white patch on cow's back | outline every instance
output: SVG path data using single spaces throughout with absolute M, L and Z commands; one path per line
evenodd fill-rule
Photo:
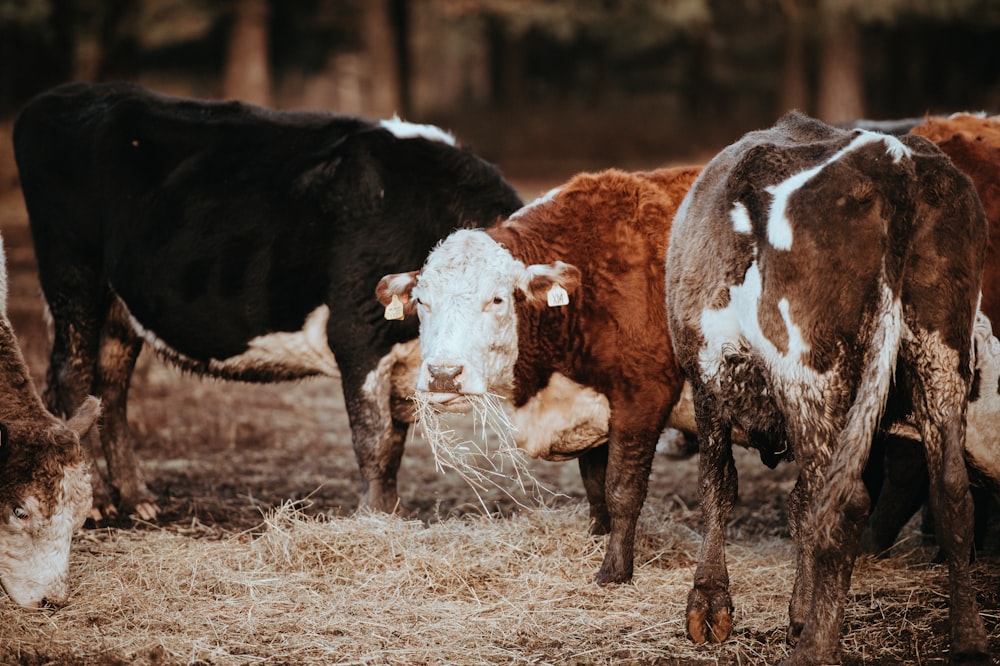
M 732 221 L 734 233 L 743 234 L 751 233 L 752 229 L 751 221 L 747 210 L 744 204 L 737 200 L 730 211 L 730 217 Z
M 159 354 L 185 367 L 199 368 L 208 374 L 225 377 L 238 376 L 247 372 L 281 368 L 284 373 L 303 377 L 317 375 L 339 377 L 340 373 L 334 356 L 329 347 L 326 328 L 330 315 L 329 307 L 325 304 L 318 307 L 308 315 L 301 330 L 293 332 L 277 332 L 255 337 L 247 343 L 247 350 L 236 356 L 225 359 L 212 359 L 206 364 L 196 361 L 174 349 L 153 332 L 145 328 L 130 314 L 130 319 L 134 328 Z
M 848 145 L 838 151 L 823 163 L 795 174 L 777 184 L 768 186 L 764 189 L 774 197 L 768 213 L 767 230 L 768 242 L 778 250 L 790 250 L 793 242 L 793 230 L 791 222 L 787 216 L 787 205 L 791 196 L 826 167 L 840 159 L 846 154 L 871 143 L 881 141 L 886 145 L 886 151 L 897 163 L 904 157 L 909 157 L 912 153 L 898 138 L 891 136 L 865 130 L 855 130 L 857 134 Z
M 531 202 L 523 206 L 508 217 L 503 223 L 504 225 L 516 220 L 526 212 L 530 210 L 546 203 L 554 199 L 560 191 L 559 187 L 551 189 L 544 194 L 538 197 Z
M 402 120 L 395 114 L 392 118 L 380 120 L 378 124 L 398 138 L 422 138 L 437 141 L 454 146 L 458 143 L 452 134 L 434 125 L 410 123 Z
M 743 283 L 729 287 L 730 303 L 723 309 L 705 308 L 702 313 L 700 325 L 706 342 L 699 354 L 699 360 L 704 376 L 717 376 L 724 361 L 725 354 L 748 345 L 759 351 L 769 367 L 782 375 L 799 376 L 803 372 L 802 355 L 810 349 L 802 337 L 800 328 L 791 321 L 787 299 L 782 299 L 783 306 L 779 303 L 789 334 L 789 345 L 787 353 L 782 353 L 764 334 L 759 324 L 758 311 L 762 290 L 761 276 L 757 262 L 753 261 L 745 274 Z
M 514 428 L 513 438 L 517 446 L 531 457 L 549 460 L 563 460 L 606 442 L 608 437 L 610 409 L 607 397 L 593 389 L 574 382 L 560 373 L 553 373 L 546 387 L 535 395 L 522 407 L 508 410 L 510 421 Z
M 778 304 L 778 308 L 782 316 L 787 329 L 788 339 L 788 355 L 790 358 L 801 357 L 810 351 L 810 347 L 805 341 L 800 328 L 792 320 L 790 314 L 790 306 L 787 298 L 782 298 Z

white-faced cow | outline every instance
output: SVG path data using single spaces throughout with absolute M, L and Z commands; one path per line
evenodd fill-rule
M 606 398 L 611 417 L 604 426 L 586 430 L 581 442 L 564 437 L 548 450 L 531 454 L 558 459 L 578 454 L 595 534 L 610 532 L 608 549 L 596 579 L 601 584 L 628 581 L 632 576 L 635 526 L 645 495 L 656 443 L 684 383 L 669 344 L 663 344 L 667 332 L 662 273 L 671 218 L 699 169 L 674 168 L 635 175 L 616 170 L 578 176 L 488 230 L 461 230 L 448 237 L 430 254 L 420 271 L 385 276 L 376 291 L 383 305 L 399 298 L 406 312 L 418 312 L 423 361 L 417 387 L 443 410 L 469 410 L 468 396 L 494 393 L 511 399 L 514 408 L 522 408 L 556 388 L 574 394 L 583 389 Z
M 89 397 L 69 422 L 64 424 L 45 409 L 36 391 L 6 313 L 7 284 L 2 242 L 0 240 L 0 585 L 16 603 L 31 607 L 47 606 L 56 607 L 64 603 L 68 595 L 69 558 L 72 535 L 83 523 L 91 506 L 90 464 L 79 439 L 99 416 L 99 402 Z
M 939 542 L 947 558 L 951 582 L 951 658 L 958 663 L 989 663 L 984 625 L 978 614 L 970 577 L 971 503 L 963 449 L 967 400 L 971 385 L 970 348 L 987 236 L 984 213 L 972 185 L 931 142 L 917 136 L 894 137 L 866 131 L 845 131 L 792 112 L 770 129 L 751 133 L 713 158 L 691 190 L 674 220 L 666 269 L 669 325 L 678 360 L 692 383 L 701 449 L 700 467 L 705 535 L 687 610 L 687 631 L 694 641 L 721 641 L 731 633 L 732 610 L 724 552 L 724 525 L 738 489 L 729 436 L 733 425 L 741 426 L 756 446 L 786 441 L 801 471 L 789 501 L 790 528 L 797 547 L 797 569 L 790 606 L 789 639 L 796 643 L 788 664 L 823 664 L 839 662 L 839 636 L 861 528 L 870 504 L 861 475 L 881 420 L 911 411 L 925 447 Z
M 144 339 L 169 360 L 192 372 L 227 379 L 268 382 L 322 375 L 341 377 L 361 477 L 363 506 L 392 512 L 397 504 L 396 478 L 411 413 L 406 397 L 392 390 L 394 371 L 416 356 L 417 325 L 385 321 L 370 292 L 382 275 L 420 263 L 437 241 L 458 227 L 489 224 L 519 208 L 521 201 L 496 168 L 458 146 L 441 130 L 393 121 L 373 122 L 325 113 L 273 111 L 235 102 L 203 102 L 159 95 L 130 84 L 68 84 L 38 96 L 21 111 L 14 128 L 14 146 L 44 293 L 55 331 L 44 399 L 53 411 L 70 414 L 90 392 L 105 404 L 100 434 L 119 508 L 148 519 L 157 515 L 156 504 L 140 473 L 127 430 L 126 401 L 131 374 Z M 106 514 L 116 509 L 103 484 L 95 486 L 95 508 Z

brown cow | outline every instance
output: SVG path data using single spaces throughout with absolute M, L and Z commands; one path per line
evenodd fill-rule
M 98 417 L 100 403 L 94 398 L 87 399 L 67 425 L 46 411 L 36 391 L 6 313 L 6 276 L 2 245 L 0 240 L 0 517 L 0 585 L 16 603 L 30 607 L 62 605 L 68 596 L 67 575 L 72 534 L 83 523 L 91 506 L 90 464 L 79 440 Z
M 944 152 L 959 169 L 971 178 L 984 208 L 991 232 L 987 248 L 983 276 L 981 309 L 995 327 L 1000 325 L 1000 116 L 986 117 L 963 113 L 944 118 L 929 118 L 910 132 L 929 138 Z
M 676 168 L 635 175 L 616 170 L 580 175 L 487 230 L 462 230 L 450 235 L 431 253 L 420 271 L 385 276 L 378 285 L 377 296 L 387 306 L 395 297 L 405 303 L 405 312 L 418 312 L 423 363 L 416 388 L 443 410 L 470 410 L 469 397 L 492 393 L 511 399 L 515 408 L 523 408 L 555 387 L 588 388 L 605 397 L 611 409 L 607 427 L 588 430 L 571 452 L 566 446 L 540 455 L 557 459 L 576 453 L 590 504 L 593 533 L 610 532 L 609 546 L 596 580 L 600 584 L 623 582 L 632 578 L 635 526 L 645 496 L 656 443 L 684 382 L 670 348 L 665 314 L 664 267 L 671 218 L 699 169 Z
M 687 630 L 694 641 L 722 641 L 731 633 L 732 609 L 724 550 L 724 526 L 738 489 L 731 447 L 731 429 L 738 424 L 759 448 L 786 441 L 801 471 L 789 501 L 790 528 L 797 547 L 797 568 L 789 612 L 790 664 L 828 664 L 840 660 L 839 634 L 861 530 L 870 503 L 861 475 L 883 417 L 913 411 L 926 453 L 938 541 L 947 557 L 951 582 L 951 658 L 964 663 L 990 663 L 983 620 L 978 616 L 969 565 L 973 513 L 964 458 L 965 415 L 971 384 L 971 342 L 986 244 L 987 222 L 973 186 L 929 140 L 911 135 L 899 138 L 862 130 L 846 132 L 792 112 L 768 130 L 752 132 L 713 158 L 692 188 L 674 219 L 666 270 L 669 326 L 678 360 L 692 384 L 701 449 L 700 467 L 705 535 L 687 610 Z
M 989 335 L 990 325 L 995 332 L 1000 324 L 1000 116 L 984 116 L 980 114 L 959 113 L 946 117 L 930 117 L 917 120 L 910 132 L 932 139 L 959 169 L 971 178 L 984 208 L 990 230 L 983 273 L 981 311 L 990 321 L 979 324 L 980 334 L 975 337 L 976 363 L 974 389 L 970 402 L 966 443 L 966 459 L 974 471 L 976 506 L 976 544 L 982 544 L 993 494 L 1000 486 L 1000 445 L 995 434 L 1000 430 L 1000 386 L 987 378 L 995 378 L 1000 371 L 995 339 Z M 863 546 L 866 551 L 879 553 L 891 546 L 903 526 L 925 499 L 927 490 L 926 470 L 920 465 L 922 454 L 918 445 L 909 439 L 891 437 L 886 440 L 889 455 L 885 457 L 884 484 L 863 536 Z M 881 466 L 874 466 L 872 475 L 883 474 Z

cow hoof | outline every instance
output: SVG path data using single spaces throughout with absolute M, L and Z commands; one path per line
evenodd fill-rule
M 101 525 L 105 521 L 112 521 L 117 515 L 117 510 L 113 505 L 103 506 L 98 506 L 96 505 L 91 508 L 87 518 L 95 526 Z
M 732 615 L 733 609 L 730 597 L 727 591 L 723 589 L 710 590 L 708 593 L 696 587 L 689 594 L 687 606 L 687 635 L 694 643 L 701 644 L 708 642 L 715 643 L 720 643 L 724 641 L 730 636 L 732 629 Z
M 954 666 L 992 666 L 997 663 L 992 658 L 984 649 L 976 647 L 965 650 L 960 648 L 951 652 L 950 664 Z
M 632 580 L 632 571 L 623 569 L 617 571 L 615 567 L 602 565 L 594 580 L 596 584 L 602 586 L 627 583 Z
M 95 493 L 92 506 L 88 515 L 88 519 L 93 522 L 94 527 L 109 524 L 116 520 L 119 516 L 119 512 L 117 507 L 110 497 L 104 496 L 99 496 Z
M 156 520 L 160 511 L 160 507 L 155 502 L 149 501 L 141 501 L 136 504 L 134 509 L 132 515 L 146 522 L 151 522 Z

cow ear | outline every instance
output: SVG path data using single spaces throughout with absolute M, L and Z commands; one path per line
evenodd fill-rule
M 412 271 L 405 273 L 390 274 L 383 277 L 379 282 L 376 288 L 375 294 L 380 303 L 388 308 L 392 305 L 394 297 L 402 306 L 402 314 L 412 314 L 415 310 L 415 303 L 411 297 L 411 292 L 416 283 L 416 279 L 419 271 Z M 390 317 L 387 312 L 387 318 L 403 318 L 401 317 Z
M 555 307 L 568 304 L 569 300 L 579 289 L 581 282 L 581 272 L 576 266 L 559 261 L 548 264 L 535 264 L 527 267 L 518 286 L 524 293 L 528 302 L 534 305 L 544 305 L 550 307 Z
M 87 398 L 68 421 L 67 426 L 77 434 L 82 439 L 96 422 L 101 412 L 101 401 L 97 398 L 93 396 L 88 396 Z

